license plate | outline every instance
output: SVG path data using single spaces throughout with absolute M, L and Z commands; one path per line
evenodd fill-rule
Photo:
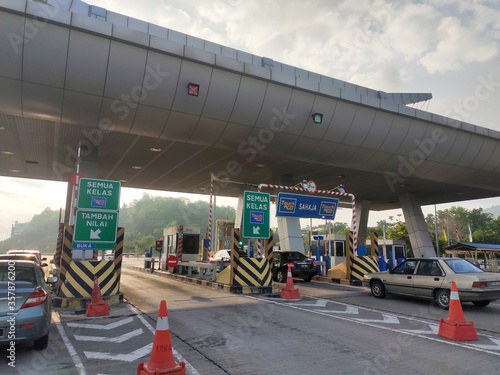
M 0 337 L 3 337 L 4 335 L 4 328 L 0 328 Z
M 494 282 L 489 282 L 489 286 L 500 286 L 500 281 L 492 281 Z

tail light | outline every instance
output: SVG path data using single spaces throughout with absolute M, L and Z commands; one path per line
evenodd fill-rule
M 487 283 L 488 282 L 482 281 L 475 281 L 477 282 L 473 282 L 472 287 L 475 288 L 483 288 L 488 286 Z
M 42 304 L 47 300 L 48 296 L 46 292 L 42 289 L 35 289 L 29 297 L 25 302 L 21 308 L 26 308 L 36 306 Z
M 314 266 L 316 266 L 316 262 L 314 260 L 312 264 Z
M 291 267 L 295 267 L 295 263 L 290 262 L 287 264 Z

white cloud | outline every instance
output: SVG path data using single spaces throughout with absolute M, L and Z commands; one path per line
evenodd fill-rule
M 498 55 L 498 45 L 496 41 L 492 41 L 484 37 L 481 32 L 472 27 L 465 27 L 461 24 L 460 20 L 454 17 L 447 17 L 441 21 L 436 31 L 440 40 L 435 50 L 425 55 L 421 60 L 421 62 L 431 74 L 438 72 L 443 73 L 460 69 L 464 65 L 476 62 L 486 62 Z

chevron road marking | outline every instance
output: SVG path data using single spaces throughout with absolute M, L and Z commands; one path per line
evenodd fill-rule
M 119 354 L 103 352 L 84 351 L 85 356 L 89 359 L 112 360 L 116 360 L 128 362 L 132 362 L 138 360 L 138 359 L 146 356 L 151 353 L 152 349 L 153 343 L 151 343 L 144 346 L 129 353 L 123 354 Z
M 382 314 L 383 320 L 377 319 L 368 319 L 352 318 L 353 320 L 361 322 L 380 323 L 396 324 L 400 324 L 400 323 L 399 319 L 395 316 L 387 314 Z
M 439 330 L 439 325 L 432 324 L 428 324 L 430 330 L 410 330 L 404 329 L 402 330 L 409 333 L 422 334 L 437 334 Z
M 347 314 L 358 315 L 359 313 L 359 309 L 353 306 L 346 306 L 346 307 L 345 311 L 341 311 L 325 310 L 317 310 L 323 313 L 342 314 Z
M 76 328 L 93 329 L 106 330 L 110 330 L 121 326 L 129 323 L 133 321 L 133 317 L 128 318 L 104 325 L 97 324 L 77 323 L 72 323 L 70 322 L 65 324 L 69 327 Z
M 74 335 L 74 338 L 79 341 L 87 341 L 104 342 L 121 343 L 128 340 L 132 338 L 141 335 L 144 329 L 140 328 L 135 330 L 116 337 L 108 337 L 92 336 L 88 336 Z
M 500 352 L 500 339 L 489 338 L 494 343 L 493 345 L 489 344 L 467 344 L 469 345 L 478 348 L 490 350 L 499 350 Z
M 427 330 L 422 331 L 420 330 L 406 330 L 402 328 L 395 328 L 398 326 L 389 326 L 383 323 L 391 323 L 396 324 L 396 320 L 403 319 L 415 322 L 426 324 L 433 330 L 434 325 L 422 319 L 405 316 L 398 316 L 385 314 L 384 320 L 360 319 L 334 314 L 330 311 L 309 309 L 280 302 L 279 299 L 260 298 L 247 295 L 244 297 L 260 301 L 263 301 L 288 308 L 294 309 L 331 318 L 384 330 L 407 335 L 444 344 L 494 355 L 500 357 L 500 339 L 478 333 L 481 339 L 489 339 L 497 345 L 485 344 L 470 344 L 448 340 L 435 335 L 429 335 L 431 332 Z M 378 313 L 382 313 L 374 309 L 361 307 L 358 309 Z M 351 306 L 347 304 L 335 301 L 328 301 L 337 305 Z M 317 297 L 307 296 L 313 298 Z
M 329 301 L 323 299 L 319 299 L 315 304 L 297 303 L 287 303 L 287 305 L 303 306 L 312 307 L 325 307 Z

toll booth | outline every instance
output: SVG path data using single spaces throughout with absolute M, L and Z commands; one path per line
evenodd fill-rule
M 201 261 L 200 244 L 200 227 L 183 227 L 182 234 L 182 256 L 180 261 Z M 179 244 L 180 226 L 174 226 L 172 227 L 164 228 L 163 233 L 163 242 L 164 252 L 166 256 L 165 259 L 172 255 L 178 256 L 177 255 L 179 248 Z
M 345 239 L 345 235 L 332 234 L 329 242 L 329 254 L 331 258 L 331 268 L 341 263 L 345 262 L 346 252 Z M 321 240 L 313 240 L 311 243 L 312 246 L 311 251 L 313 256 L 317 255 L 316 254 L 316 249 L 319 243 L 321 256 L 324 257 L 327 253 L 327 239 L 319 239 Z M 323 238 L 328 237 L 323 235 Z

